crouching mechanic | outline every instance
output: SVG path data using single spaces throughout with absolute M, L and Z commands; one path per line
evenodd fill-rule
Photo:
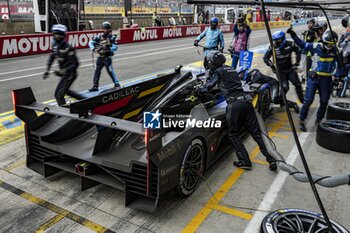
M 210 91 L 217 84 L 220 91 L 226 99 L 227 105 L 226 111 L 227 131 L 228 139 L 236 152 L 239 161 L 234 161 L 234 166 L 245 169 L 251 169 L 252 165 L 247 151 L 240 139 L 241 126 L 245 126 L 253 138 L 259 146 L 261 151 L 270 165 L 270 170 L 276 170 L 277 166 L 276 161 L 268 152 L 263 141 L 261 132 L 257 120 L 255 110 L 251 102 L 253 98 L 249 95 L 244 93 L 243 90 L 241 81 L 236 71 L 231 67 L 224 65 L 226 58 L 220 51 L 210 51 L 207 57 L 208 68 L 209 68 L 213 75 L 198 91 L 198 95 L 202 95 Z
M 290 80 L 295 87 L 296 93 L 300 102 L 303 102 L 303 93 L 301 83 L 299 78 L 295 70 L 299 65 L 301 58 L 301 50 L 293 42 L 287 41 L 284 31 L 278 31 L 273 34 L 273 43 L 276 50 L 276 61 L 272 62 L 271 58 L 273 54 L 270 46 L 264 56 L 264 61 L 267 66 L 271 67 L 274 73 L 276 73 L 276 69 L 273 62 L 277 62 L 279 69 L 281 77 L 282 87 L 285 93 L 287 93 L 289 89 L 289 82 Z M 293 51 L 296 55 L 296 63 L 292 65 L 292 55 Z
M 117 37 L 111 34 L 112 30 L 111 24 L 108 22 L 103 22 L 102 24 L 103 34 L 94 38 L 93 40 L 89 42 L 89 46 L 91 50 L 99 55 L 96 61 L 96 66 L 93 79 L 93 87 L 88 91 L 98 91 L 100 77 L 102 68 L 106 67 L 108 74 L 112 80 L 115 88 L 120 87 L 120 85 L 114 70 L 112 62 L 112 57 L 118 48 L 117 41 Z
M 53 41 L 52 48 L 47 64 L 47 71 L 43 74 L 43 79 L 48 79 L 50 69 L 53 63 L 57 57 L 59 65 L 59 70 L 56 70 L 54 73 L 61 78 L 57 86 L 54 94 L 57 102 L 59 106 L 66 104 L 65 97 L 64 99 L 65 94 L 77 99 L 83 99 L 83 96 L 69 89 L 77 77 L 77 70 L 79 63 L 75 49 L 71 45 L 66 42 L 65 38 L 67 30 L 66 26 L 61 24 L 57 24 L 52 26 Z
M 205 29 L 197 38 L 194 42 L 194 46 L 198 46 L 199 41 L 201 41 L 206 36 L 206 40 L 204 52 L 205 57 L 211 50 L 218 50 L 222 52 L 224 49 L 224 40 L 223 33 L 218 27 L 218 25 L 219 21 L 217 17 L 213 17 L 210 21 L 210 27 Z M 220 44 L 220 49 L 219 47 Z
M 269 84 L 271 88 L 271 100 L 273 104 L 279 104 L 282 108 L 283 104 L 284 106 L 282 97 L 280 95 L 280 86 L 278 80 L 272 77 L 262 74 L 259 69 L 254 69 L 249 72 L 249 68 L 245 67 L 241 67 L 236 70 L 241 80 L 245 81 L 246 84 L 256 83 L 263 84 Z M 296 113 L 299 113 L 299 109 L 298 105 L 294 102 L 289 100 L 287 100 L 288 107 L 294 109 Z
M 322 35 L 322 43 L 307 43 L 301 40 L 293 30 L 291 27 L 287 32 L 291 35 L 292 38 L 298 46 L 307 51 L 310 51 L 313 58 L 312 64 L 311 68 L 309 72 L 307 83 L 306 93 L 303 104 L 300 114 L 300 128 L 302 131 L 306 131 L 305 123 L 304 122 L 307 117 L 309 109 L 314 99 L 317 90 L 319 91 L 320 99 L 320 105 L 317 112 L 317 115 L 315 124 L 317 124 L 324 118 L 328 103 L 331 94 L 332 84 L 332 79 L 333 75 L 337 72 L 338 57 L 336 53 L 336 48 L 335 48 L 338 37 L 336 33 L 328 30 Z

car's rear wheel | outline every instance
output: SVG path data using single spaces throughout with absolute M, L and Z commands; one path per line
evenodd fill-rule
M 204 169 L 204 159 L 205 153 L 204 146 L 203 142 L 199 139 L 194 139 L 189 145 L 183 157 L 179 173 L 178 182 L 176 189 L 178 195 L 183 196 L 183 197 L 188 196 L 192 194 L 196 188 L 201 177 Z
M 322 215 L 311 211 L 299 209 L 282 209 L 269 213 L 264 219 L 261 226 L 261 233 L 294 233 L 298 232 L 321 233 L 327 233 L 329 232 L 327 224 Z M 337 223 L 331 220 L 334 232 L 337 233 L 350 233 L 344 227 Z

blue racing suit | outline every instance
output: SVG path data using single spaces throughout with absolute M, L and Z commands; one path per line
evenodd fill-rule
M 334 76 L 337 71 L 338 63 L 339 59 L 336 53 L 335 48 L 329 51 L 326 50 L 321 43 L 307 43 L 303 41 L 296 35 L 292 35 L 292 39 L 294 40 L 296 44 L 307 52 L 310 52 L 312 57 L 312 63 L 307 82 L 306 94 L 305 94 L 302 108 L 300 114 L 300 120 L 304 121 L 307 117 L 309 109 L 314 99 L 317 90 L 319 91 L 320 101 L 320 105 L 317 114 L 317 120 L 320 121 L 324 116 L 326 111 L 332 88 L 332 76 Z
M 119 82 L 115 73 L 112 62 L 112 57 L 117 50 L 118 48 L 116 35 L 108 34 L 106 35 L 102 34 L 102 35 L 96 37 L 91 41 L 89 42 L 89 46 L 92 51 L 96 51 L 100 54 L 96 61 L 96 66 L 94 74 L 93 83 L 94 87 L 98 88 L 102 68 L 105 66 L 110 77 L 115 85 L 119 85 Z
M 198 36 L 196 40 L 199 42 L 201 40 L 205 37 L 206 37 L 206 41 L 205 46 L 207 49 L 205 49 L 204 54 L 206 56 L 207 56 L 210 50 L 218 50 L 220 44 L 221 49 L 224 49 L 224 41 L 223 32 L 219 29 L 212 30 L 210 27 L 208 27 Z

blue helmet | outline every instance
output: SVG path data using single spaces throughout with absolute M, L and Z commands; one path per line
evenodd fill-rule
M 278 31 L 274 33 L 273 33 L 272 37 L 274 42 L 275 47 L 277 48 L 281 48 L 285 45 L 286 41 L 286 39 L 285 32 L 284 32 L 280 30 Z
M 58 34 L 65 35 L 67 31 L 67 27 L 65 25 L 61 24 L 57 24 L 53 25 L 51 30 L 53 34 Z
M 212 17 L 210 21 L 211 24 L 212 22 L 218 24 L 219 23 L 219 19 L 216 17 Z

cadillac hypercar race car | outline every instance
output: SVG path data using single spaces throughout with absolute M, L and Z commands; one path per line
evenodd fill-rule
M 203 96 L 197 96 L 195 90 L 202 83 L 203 73 L 191 71 L 186 72 L 179 67 L 173 71 L 160 75 L 150 80 L 133 84 L 127 85 L 119 89 L 111 89 L 92 97 L 77 101 L 63 107 L 45 104 L 37 102 L 30 87 L 13 91 L 13 101 L 16 115 L 24 122 L 27 153 L 26 166 L 45 177 L 49 177 L 59 172 L 64 171 L 78 175 L 81 182 L 81 189 L 85 190 L 99 184 L 104 184 L 124 191 L 125 205 L 132 208 L 150 212 L 155 211 L 161 195 L 173 189 L 182 196 L 187 196 L 193 193 L 203 173 L 230 148 L 225 139 L 226 126 L 225 121 L 225 112 L 226 102 L 217 89 L 212 90 L 210 94 Z M 221 127 L 217 128 L 177 127 L 158 127 L 144 128 L 144 114 L 148 112 L 158 112 L 164 115 L 182 116 L 186 115 L 197 120 L 216 119 L 222 122 Z M 254 105 L 261 114 L 266 117 L 270 110 L 271 95 L 269 85 L 251 84 L 245 86 L 245 91 L 254 97 Z

